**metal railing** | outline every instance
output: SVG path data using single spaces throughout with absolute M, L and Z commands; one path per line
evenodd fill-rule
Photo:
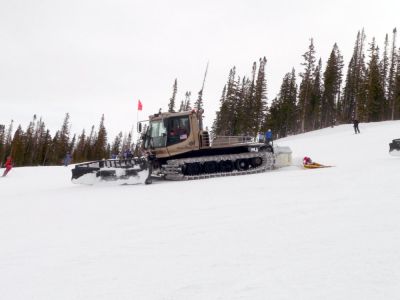
M 114 168 L 130 168 L 138 164 L 143 162 L 145 159 L 141 158 L 133 158 L 131 159 L 106 159 L 100 160 L 81 163 L 77 163 L 76 167 L 81 168 Z
M 214 146 L 221 146 L 237 144 L 244 144 L 248 143 L 255 142 L 255 139 L 253 137 L 249 136 L 217 136 L 213 139 L 212 144 Z

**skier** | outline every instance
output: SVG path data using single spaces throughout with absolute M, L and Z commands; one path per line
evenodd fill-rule
M 12 160 L 11 156 L 8 156 L 5 164 L 5 170 L 2 176 L 5 177 L 12 168 Z
M 356 119 L 353 120 L 353 125 L 355 133 L 355 134 L 360 133 L 359 126 L 359 121 Z

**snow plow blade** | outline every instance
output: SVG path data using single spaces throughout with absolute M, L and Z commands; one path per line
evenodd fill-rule
M 149 164 L 146 158 L 142 157 L 143 158 L 136 158 L 120 160 L 116 159 L 100 160 L 77 164 L 72 171 L 72 182 L 75 183 L 92 185 L 99 182 L 112 182 L 118 184 L 151 184 Z
M 394 156 L 400 156 L 400 139 L 394 139 L 389 145 L 389 154 L 393 155 Z

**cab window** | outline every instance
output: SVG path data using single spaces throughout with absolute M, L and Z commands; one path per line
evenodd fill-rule
M 189 117 L 187 116 L 183 116 L 181 117 L 177 117 L 169 118 L 167 122 L 168 133 L 167 138 L 167 145 L 171 145 L 185 141 L 189 136 L 190 134 L 190 124 Z
M 148 143 L 149 143 L 151 147 L 158 148 L 165 147 L 166 143 L 166 129 L 162 120 L 158 120 L 156 121 L 152 121 L 150 125 L 149 139 Z

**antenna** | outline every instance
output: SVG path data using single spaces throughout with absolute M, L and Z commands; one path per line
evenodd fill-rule
M 205 72 L 203 81 L 201 91 L 202 92 L 204 88 L 206 78 L 209 64 L 209 60 L 207 63 Z
M 198 94 L 199 96 L 198 98 L 196 107 L 198 112 L 199 124 L 199 129 L 202 130 L 203 130 L 203 120 L 202 112 L 199 111 L 202 110 L 202 99 L 205 82 L 207 74 L 209 63 L 209 61 L 208 60 L 206 67 L 206 68 L 202 85 L 202 87 Z

